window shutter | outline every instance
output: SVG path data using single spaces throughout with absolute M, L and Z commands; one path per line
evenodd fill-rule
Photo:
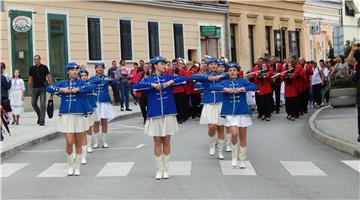
M 181 24 L 173 24 L 174 37 L 175 53 L 175 57 L 177 58 L 179 57 L 184 58 L 184 46 L 183 29 L 183 25 Z
M 158 22 L 148 22 L 148 31 L 149 49 L 149 54 L 150 58 L 152 58 L 159 55 L 160 54 L 159 49 L 159 35 L 158 26 Z
M 89 56 L 89 60 L 102 60 L 101 49 L 101 36 L 100 23 L 100 19 L 98 18 L 88 18 L 88 44 Z
M 120 20 L 120 33 L 121 51 L 121 59 L 128 60 L 132 60 L 132 47 L 131 28 L 131 21 L 129 20 Z

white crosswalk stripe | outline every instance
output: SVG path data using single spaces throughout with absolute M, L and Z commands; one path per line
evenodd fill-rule
M 15 173 L 16 172 L 20 170 L 29 164 L 27 163 L 5 163 L 0 165 L 0 177 L 8 177 Z
M 224 175 L 236 175 L 251 176 L 255 176 L 256 174 L 256 173 L 250 161 L 245 161 L 246 168 L 245 169 L 241 169 L 237 166 L 238 167 L 233 167 L 231 161 L 222 161 L 224 160 L 220 161 L 220 164 L 223 176 Z
M 43 177 L 47 178 L 52 177 L 66 177 L 67 175 L 67 163 L 54 163 L 48 168 L 37 176 L 38 177 Z
M 349 160 L 345 161 L 342 161 L 343 163 L 355 170 L 360 173 L 360 160 Z
M 325 172 L 324 172 L 320 169 L 314 164 L 310 161 L 281 161 L 281 163 L 292 176 L 327 176 Z
M 123 176 L 127 176 L 130 171 L 134 165 L 136 163 L 132 162 L 109 162 L 104 166 L 96 176 L 99 177 L 110 177 Z
M 187 176 L 191 175 L 191 168 L 192 162 L 190 161 L 170 161 L 169 172 L 170 175 L 173 176 Z

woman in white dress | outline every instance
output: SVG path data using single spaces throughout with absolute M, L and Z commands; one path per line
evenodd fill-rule
M 24 111 L 24 102 L 25 96 L 24 98 L 25 87 L 23 79 L 21 79 L 21 75 L 19 70 L 15 70 L 13 77 L 11 86 L 10 91 L 9 97 L 10 103 L 12 110 L 13 121 L 12 124 L 20 125 L 19 124 L 19 120 L 20 116 Z

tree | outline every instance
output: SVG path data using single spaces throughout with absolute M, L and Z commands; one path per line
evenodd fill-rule
M 334 59 L 335 58 L 334 53 L 334 49 L 332 44 L 330 40 L 328 42 L 329 48 L 329 50 L 328 55 L 327 53 L 329 59 Z
M 346 43 L 344 49 L 344 53 L 346 54 L 343 54 L 347 57 L 348 56 L 350 52 L 352 47 L 351 46 L 351 41 L 350 40 L 346 40 Z

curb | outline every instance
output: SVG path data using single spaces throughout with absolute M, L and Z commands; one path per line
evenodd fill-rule
M 39 144 L 41 144 L 54 139 L 55 139 L 63 134 L 59 134 L 59 132 L 54 132 L 52 133 L 46 133 L 42 135 L 32 138 L 19 144 L 17 144 L 6 149 L 1 151 L 1 160 L 4 160 L 17 154 L 21 151 L 25 149 L 33 146 Z M 123 119 L 127 119 L 136 117 L 141 116 L 141 112 L 139 111 L 140 112 L 136 112 L 128 114 L 116 116 L 115 118 L 109 121 L 109 123 L 118 121 Z
M 315 120 L 322 110 L 324 110 L 330 107 L 331 106 L 326 106 L 315 111 L 309 119 L 308 122 L 311 131 L 311 135 L 315 138 L 322 143 L 331 147 L 337 150 L 350 155 L 356 158 L 360 158 L 360 148 L 353 144 L 328 135 L 316 127 Z

